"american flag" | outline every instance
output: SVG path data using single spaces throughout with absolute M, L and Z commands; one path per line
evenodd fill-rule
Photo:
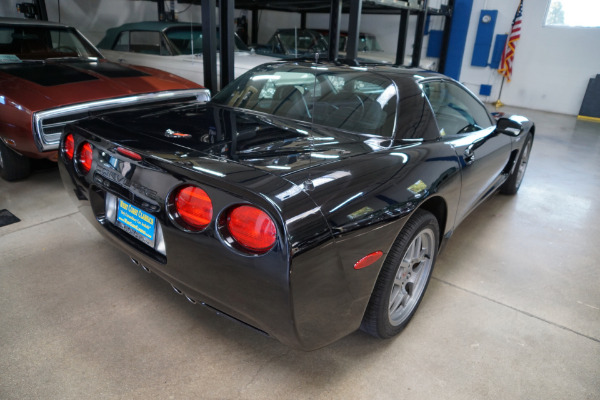
M 516 41 L 520 39 L 522 19 L 523 0 L 520 0 L 518 8 L 512 23 L 512 28 L 505 47 L 498 72 L 505 77 L 510 83 L 512 72 L 512 65 L 514 57 Z

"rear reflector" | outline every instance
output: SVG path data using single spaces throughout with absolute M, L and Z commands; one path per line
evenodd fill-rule
M 91 170 L 93 157 L 93 152 L 91 144 L 86 142 L 80 146 L 78 154 L 78 160 L 77 160 L 80 170 L 83 174 L 87 174 Z
M 68 160 L 72 160 L 74 155 L 74 138 L 72 134 L 68 134 L 65 138 L 64 143 L 64 153 Z
M 172 216 L 179 223 L 183 222 L 184 228 L 195 231 L 203 230 L 209 225 L 212 219 L 213 209 L 211 199 L 205 191 L 198 187 L 189 185 L 179 188 L 174 195 L 174 210 L 171 210 Z
M 382 257 L 383 253 L 382 251 L 377 251 L 372 253 L 371 253 L 366 256 L 362 258 L 354 265 L 354 269 L 358 270 L 366 267 L 369 266 L 378 260 Z
M 236 242 L 245 249 L 251 252 L 259 254 L 265 253 L 273 247 L 276 241 L 276 229 L 273 220 L 263 211 L 253 206 L 246 205 L 242 205 L 234 208 L 228 213 L 226 225 L 229 233 Z
M 118 147 L 116 150 L 118 153 L 124 156 L 134 160 L 137 161 L 141 161 L 143 157 L 139 154 L 127 149 L 122 147 Z

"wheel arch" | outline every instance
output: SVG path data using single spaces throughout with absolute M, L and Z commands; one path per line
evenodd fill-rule
M 441 246 L 442 241 L 442 237 L 445 235 L 448 217 L 448 209 L 446 201 L 440 196 L 435 196 L 428 199 L 421 204 L 418 208 L 429 212 L 434 215 L 437 220 L 439 227 L 439 231 L 440 237 L 438 241 L 438 247 Z

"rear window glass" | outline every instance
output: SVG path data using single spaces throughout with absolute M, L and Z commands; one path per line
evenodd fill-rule
M 287 66 L 280 68 L 271 65 L 257 68 L 239 78 L 215 96 L 212 101 L 217 104 L 246 109 L 359 133 L 375 134 L 388 137 L 393 135 L 398 98 L 396 87 L 389 78 L 358 70 L 330 70 L 326 68 L 294 67 Z

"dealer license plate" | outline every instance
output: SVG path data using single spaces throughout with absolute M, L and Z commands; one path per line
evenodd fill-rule
M 155 217 L 125 201 L 121 199 L 118 199 L 116 225 L 139 240 L 154 248 L 156 228 L 155 230 L 156 221 Z

